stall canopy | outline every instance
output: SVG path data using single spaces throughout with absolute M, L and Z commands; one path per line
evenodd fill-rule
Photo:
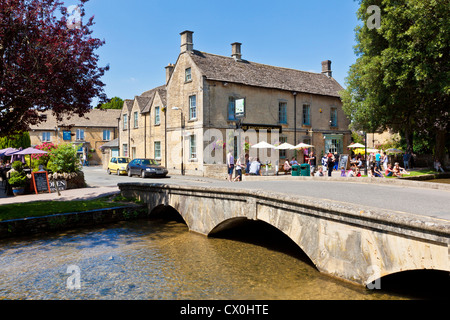
M 308 144 L 304 143 L 300 143 L 297 145 L 292 147 L 291 149 L 301 149 L 312 148 L 315 146 Z
M 37 149 L 30 147 L 23 150 L 15 152 L 11 155 L 17 156 L 15 155 L 25 155 L 42 154 L 46 154 L 49 152 L 42 150 Z M 31 166 L 31 156 L 30 158 L 30 168 Z
M 255 148 L 261 148 L 259 149 L 267 148 L 271 148 L 275 149 L 275 146 L 268 143 L 264 141 L 262 141 L 250 147 Z
M 275 149 L 280 150 L 285 150 L 292 149 L 294 146 L 290 144 L 285 142 L 285 143 L 282 144 L 276 147 Z
M 365 148 L 365 145 L 359 143 L 356 143 L 349 145 L 348 148 Z

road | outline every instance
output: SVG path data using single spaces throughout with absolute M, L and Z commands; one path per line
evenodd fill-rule
M 232 183 L 225 180 L 220 180 L 202 177 L 172 175 L 167 178 L 146 178 L 109 175 L 99 167 L 84 167 L 85 178 L 88 186 L 115 186 L 121 182 L 141 182 L 200 186 L 223 187 L 235 189 L 245 189 L 270 191 L 278 193 L 290 194 L 297 196 L 319 198 L 328 200 L 384 209 L 395 211 L 400 214 L 409 213 L 431 217 L 450 221 L 450 191 L 416 187 L 410 187 L 385 184 L 330 181 L 305 180 L 253 181 L 245 181 Z

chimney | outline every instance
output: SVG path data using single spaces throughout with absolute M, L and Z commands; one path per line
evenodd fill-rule
M 187 30 L 180 33 L 181 37 L 181 53 L 188 51 L 193 51 L 193 32 Z
M 166 71 L 166 84 L 167 84 L 173 72 L 174 68 L 174 64 L 170 64 L 169 62 L 169 65 L 165 67 Z
M 332 77 L 331 65 L 331 61 L 329 60 L 324 60 L 326 61 L 322 61 L 322 74 L 328 75 L 326 76 L 328 77 Z
M 231 55 L 235 60 L 236 61 L 241 61 L 242 54 L 241 53 L 241 46 L 242 44 L 238 42 L 236 42 L 231 44 L 232 46 L 232 55 Z

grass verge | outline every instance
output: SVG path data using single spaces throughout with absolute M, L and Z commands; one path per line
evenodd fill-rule
M 45 216 L 54 214 L 86 211 L 100 209 L 129 205 L 132 200 L 127 199 L 122 197 L 122 198 L 101 197 L 96 199 L 79 201 L 39 201 L 26 203 L 8 204 L 0 206 L 0 221 L 33 217 Z

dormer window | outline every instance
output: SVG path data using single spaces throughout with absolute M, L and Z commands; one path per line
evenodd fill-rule
M 186 70 L 185 68 L 185 82 L 189 82 L 192 81 L 191 68 L 187 68 Z

